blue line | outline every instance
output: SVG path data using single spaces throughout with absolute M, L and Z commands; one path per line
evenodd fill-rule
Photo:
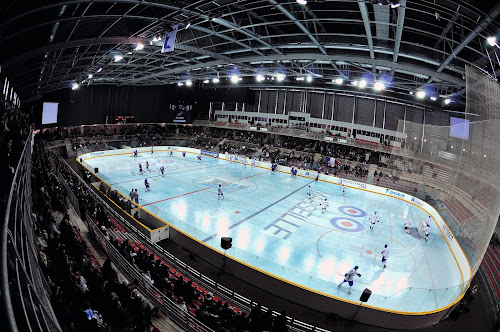
M 230 226 L 229 227 L 228 229 L 231 229 L 254 217 L 259 214 L 271 207 L 286 199 L 292 195 L 303 189 L 305 187 L 311 184 L 311 183 L 315 181 L 313 180 L 308 183 L 294 191 L 274 202 L 260 210 L 245 218 Z M 217 233 L 203 240 L 203 242 L 206 242 L 216 237 Z

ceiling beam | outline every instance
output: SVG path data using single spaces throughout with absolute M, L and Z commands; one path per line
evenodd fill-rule
M 432 75 L 427 82 L 427 84 L 431 83 L 436 77 L 435 76 L 441 72 L 458 54 L 464 48 L 475 38 L 479 35 L 481 31 L 487 27 L 500 13 L 500 2 L 497 2 L 496 4 L 484 18 L 468 35 L 451 53 L 441 64 L 436 71 L 436 75 Z
M 395 63 L 397 62 L 400 48 L 402 35 L 404 24 L 406 8 L 406 0 L 400 0 L 400 5 L 397 10 L 398 12 L 398 16 L 396 32 L 395 37 L 395 44 L 393 58 L 393 62 Z M 394 67 L 391 71 L 391 76 L 394 76 Z
M 358 3 L 363 21 L 364 26 L 368 45 L 370 54 L 370 58 L 373 60 L 375 59 L 373 41 L 370 24 L 367 7 L 366 6 L 365 0 L 358 0 Z M 372 71 L 375 71 L 375 67 L 374 64 L 372 67 Z

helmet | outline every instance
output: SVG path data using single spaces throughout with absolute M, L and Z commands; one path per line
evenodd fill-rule
M 385 244 L 385 248 L 389 247 L 387 246 L 389 245 Z
M 358 268 L 357 264 L 354 268 L 356 271 Z

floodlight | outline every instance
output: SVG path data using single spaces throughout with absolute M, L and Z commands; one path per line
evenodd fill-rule
M 79 84 L 75 82 L 72 84 L 72 90 L 75 90 L 79 88 Z
M 365 88 L 367 84 L 366 80 L 362 80 L 360 81 L 359 82 L 359 87 L 361 88 Z
M 182 86 L 185 85 L 181 82 L 178 82 L 177 84 L 178 86 Z
M 259 82 L 261 82 L 265 80 L 265 77 L 264 76 L 259 74 L 259 75 L 256 76 L 256 80 Z M 234 82 L 233 79 L 232 81 Z
M 426 95 L 425 91 L 421 90 L 417 92 L 416 95 L 419 99 L 423 99 Z
M 307 0 L 296 0 L 297 2 L 298 3 L 302 5 L 306 5 L 307 4 Z
M 432 96 L 429 98 L 433 101 L 436 101 L 438 99 L 434 96 Z
M 342 78 L 338 78 L 334 80 L 335 83 L 340 85 L 341 84 L 343 83 L 343 79 Z
M 138 44 L 137 44 L 135 49 L 136 51 L 144 49 L 144 44 L 140 43 Z
M 190 24 L 192 23 L 188 22 L 185 27 L 185 29 L 187 29 L 192 25 Z
M 496 44 L 496 37 L 494 36 L 489 37 L 487 38 L 487 42 L 492 46 L 495 46 Z
M 202 81 L 204 82 L 202 83 L 207 84 L 211 81 L 207 79 L 207 80 Z
M 114 61 L 117 62 L 123 59 L 123 56 L 117 54 L 117 55 L 114 56 Z
M 92 74 L 88 74 L 88 78 L 90 79 L 94 76 Z
M 281 74 L 277 74 L 276 78 L 278 82 L 279 81 L 280 82 L 284 80 L 286 76 L 285 74 L 280 73 Z
M 100 67 L 97 71 L 97 73 L 101 72 L 102 71 L 102 67 Z
M 191 80 L 188 80 L 185 82 L 186 86 L 192 86 L 192 84 L 193 84 Z
M 154 38 L 152 40 L 153 42 L 157 42 L 158 40 L 158 39 L 155 35 Z
M 239 81 L 239 77 L 237 75 L 233 75 L 232 77 L 231 75 L 231 82 L 233 83 L 237 83 Z
M 304 81 L 304 77 L 296 77 L 295 80 L 300 81 Z
M 217 77 L 216 77 L 212 79 L 212 82 L 215 83 L 219 83 L 220 81 L 221 80 Z
M 444 102 L 445 104 L 446 105 L 447 105 L 451 103 L 451 99 L 447 98 L 447 100 L 446 98 Z
M 374 89 L 378 91 L 384 90 L 385 89 L 385 85 L 380 81 L 377 81 L 374 85 Z
M 312 82 L 312 77 L 311 76 L 307 76 L 306 81 L 308 82 Z
M 356 80 L 354 82 L 353 80 L 351 84 L 355 86 L 357 86 L 359 82 Z

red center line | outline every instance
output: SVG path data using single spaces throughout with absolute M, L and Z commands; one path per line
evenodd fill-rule
M 209 189 L 210 189 L 210 187 L 206 187 L 208 188 L 205 188 L 190 192 L 179 195 L 164 199 L 158 201 L 152 202 L 145 204 L 144 204 L 141 206 L 145 206 L 149 205 L 154 204 L 165 201 L 180 197 L 188 195 L 202 191 Z
M 269 172 L 270 171 L 267 171 L 253 175 L 245 177 L 238 179 L 236 180 L 241 180 L 249 178 L 260 175 L 264 174 Z

